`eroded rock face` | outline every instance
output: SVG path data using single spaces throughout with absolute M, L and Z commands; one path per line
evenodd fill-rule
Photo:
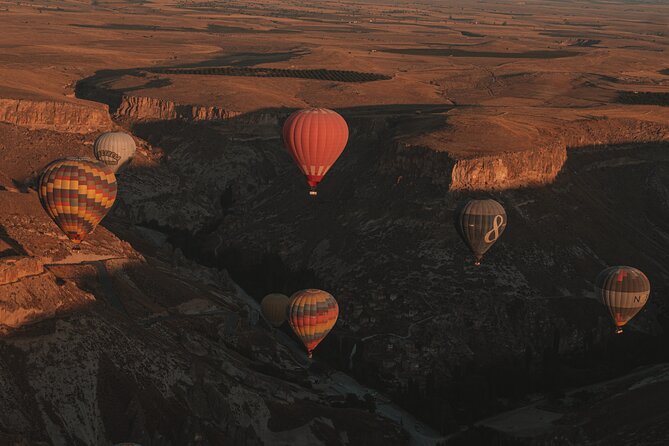
M 608 119 L 602 118 L 576 121 L 565 126 L 557 136 L 569 148 L 589 147 L 601 145 L 608 146 L 627 144 L 633 142 L 645 143 L 669 141 L 669 126 L 660 121 L 654 121 L 651 115 L 648 120 L 638 120 L 626 118 Z
M 453 168 L 452 174 L 451 191 L 490 191 L 542 186 L 552 183 L 560 172 L 567 158 L 567 148 L 559 145 L 553 148 L 544 148 L 536 150 L 477 157 L 457 160 Z
M 177 104 L 168 100 L 146 97 L 123 95 L 120 104 L 115 113 L 119 118 L 128 119 L 133 121 L 144 120 L 169 120 L 182 119 L 198 121 L 207 121 L 224 120 L 232 118 L 240 114 L 239 112 L 227 110 L 220 107 L 195 105 Z
M 60 102 L 43 100 L 39 101 L 20 99 L 1 98 L 0 103 L 0 122 L 18 125 L 34 129 L 42 129 L 76 133 L 88 133 L 112 128 L 112 123 L 106 106 L 98 103 L 91 103 L 87 104 L 66 102 Z
M 48 273 L 26 276 L 14 282 L 0 285 L 0 328 L 18 328 L 27 324 L 53 317 L 56 313 L 78 308 L 89 303 L 93 300 L 93 296 L 83 293 L 70 284 L 58 283 L 53 275 Z
M 40 258 L 19 256 L 11 256 L 9 257 L 0 258 L 0 285 L 9 284 L 15 282 L 24 277 L 40 274 L 43 270 L 43 263 Z

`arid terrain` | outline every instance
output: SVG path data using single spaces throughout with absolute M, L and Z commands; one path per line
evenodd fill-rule
M 290 445 L 666 445 L 669 434 L 669 6 L 662 0 L 409 1 L 371 0 L 339 1 L 56 1 L 0 2 L 0 445 L 110 445 L 127 441 L 147 446 Z M 77 252 L 42 209 L 35 188 L 38 175 L 52 159 L 74 155 L 92 156 L 92 143 L 103 130 L 131 132 L 138 146 L 137 156 L 118 177 L 119 195 L 113 210 Z M 349 144 L 313 199 L 281 140 L 281 124 L 292 111 L 306 107 L 330 107 L 346 118 L 350 131 Z M 270 292 L 292 293 L 309 286 L 329 290 L 340 304 L 339 322 L 310 361 L 288 326 L 275 330 L 259 316 L 259 301 Z M 593 279 L 606 265 L 634 265 L 650 277 L 652 298 L 623 334 L 615 337 L 607 310 L 594 298 Z M 452 225 L 464 199 L 491 196 L 507 208 L 508 229 L 478 268 Z

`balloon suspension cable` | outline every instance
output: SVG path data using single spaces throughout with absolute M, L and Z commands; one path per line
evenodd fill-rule
M 623 332 L 623 328 L 621 327 L 616 327 L 615 332 L 615 334 L 622 334 Z

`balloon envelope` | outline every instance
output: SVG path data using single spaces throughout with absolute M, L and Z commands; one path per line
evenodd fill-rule
M 322 108 L 311 108 L 297 111 L 290 115 L 283 125 L 283 139 L 286 147 L 306 177 L 308 183 L 314 196 L 316 187 L 344 150 L 349 136 L 348 127 L 343 117 L 334 111 Z
M 94 154 L 97 159 L 109 166 L 115 172 L 133 157 L 136 151 L 136 145 L 134 139 L 129 135 L 123 132 L 107 132 L 100 135 L 96 140 L 94 144 Z
M 261 302 L 261 310 L 264 317 L 267 321 L 275 327 L 280 327 L 286 319 L 286 310 L 290 300 L 288 297 L 282 294 L 273 293 L 265 296 Z
M 595 289 L 598 297 L 601 301 L 608 309 L 617 328 L 616 332 L 622 332 L 622 327 L 626 324 L 641 310 L 648 300 L 650 293 L 650 282 L 643 272 L 635 268 L 626 266 L 615 266 L 606 269 L 597 276 L 595 284 Z
M 504 232 L 507 222 L 507 216 L 505 211 L 501 204 L 494 200 L 490 199 L 484 200 L 471 200 L 462 208 L 456 225 L 461 236 L 476 258 L 476 264 L 479 264 L 484 255 L 492 246 Z
M 40 178 L 38 194 L 42 205 L 47 213 L 72 242 L 78 244 L 91 232 L 104 217 L 112 206 L 116 198 L 117 186 L 114 174 L 109 167 L 99 162 L 86 158 L 64 158 L 53 162 L 45 168 Z
M 307 289 L 294 293 L 291 297 L 287 312 L 287 317 L 290 325 L 296 335 L 300 338 L 307 349 L 310 358 L 313 351 L 320 342 L 324 339 L 334 326 L 337 320 L 339 312 L 338 304 L 332 295 L 324 291 L 316 289 Z

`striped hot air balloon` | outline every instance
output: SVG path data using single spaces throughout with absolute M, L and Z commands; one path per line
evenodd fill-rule
M 332 295 L 324 291 L 316 289 L 306 289 L 293 294 L 287 309 L 287 318 L 290 325 L 297 336 L 301 339 L 307 350 L 309 359 L 312 357 L 312 352 L 320 342 L 324 339 L 334 326 L 337 320 L 339 312 L 338 304 Z
M 494 200 L 490 199 L 484 200 L 471 200 L 463 207 L 456 225 L 459 233 L 474 255 L 475 257 L 475 265 L 479 265 L 484 255 L 500 237 L 506 228 L 507 220 L 507 216 L 505 211 L 501 204 Z
M 648 300 L 650 293 L 650 282 L 643 272 L 635 268 L 626 266 L 614 266 L 606 269 L 597 276 L 595 284 L 595 290 L 598 297 L 609 311 L 616 326 L 616 333 L 622 333 L 622 327 L 628 323 L 644 306 Z
M 345 148 L 349 133 L 347 124 L 343 117 L 334 111 L 322 108 L 311 108 L 297 111 L 290 115 L 283 125 L 283 136 L 284 144 L 291 154 L 293 158 L 304 174 L 310 187 L 310 195 L 317 195 L 316 187 L 339 157 Z
M 105 216 L 115 201 L 117 190 L 115 175 L 105 164 L 86 158 L 65 158 L 54 161 L 45 168 L 40 179 L 38 192 L 41 204 L 48 214 L 73 243 L 78 244 L 91 232 Z
M 96 140 L 94 144 L 94 155 L 100 161 L 110 166 L 111 170 L 115 172 L 131 159 L 134 155 L 136 151 L 136 144 L 133 137 L 123 132 L 107 132 L 100 135 Z
M 286 309 L 290 300 L 286 295 L 276 293 L 272 293 L 265 296 L 261 302 L 261 310 L 264 317 L 267 321 L 275 327 L 281 326 L 286 321 Z

